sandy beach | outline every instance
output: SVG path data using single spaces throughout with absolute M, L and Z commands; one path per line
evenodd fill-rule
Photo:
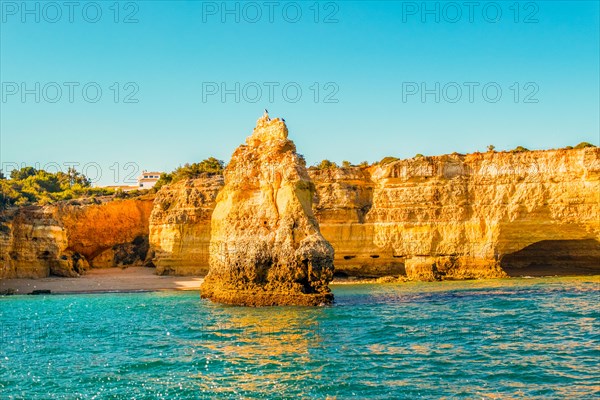
M 58 276 L 36 279 L 6 279 L 0 280 L 0 295 L 9 292 L 13 294 L 29 294 L 36 290 L 50 290 L 52 294 L 71 293 L 100 293 L 123 292 L 136 292 L 170 290 L 199 290 L 203 280 L 203 276 L 160 276 L 155 274 L 153 268 L 137 267 L 129 267 L 124 269 L 118 268 L 91 269 L 84 275 L 74 278 L 56 277 Z M 332 281 L 332 285 L 397 282 L 402 280 L 389 278 L 370 279 L 351 278 L 337 278 Z
M 154 269 L 142 267 L 131 267 L 124 269 L 119 268 L 93 269 L 82 276 L 77 278 L 51 277 L 39 279 L 8 279 L 0 280 L 0 293 L 13 290 L 15 294 L 28 294 L 35 290 L 50 290 L 52 294 L 65 293 L 88 293 L 111 292 L 149 291 L 168 290 L 198 290 L 204 278 L 189 276 L 184 277 L 176 276 L 160 276 L 154 274 Z

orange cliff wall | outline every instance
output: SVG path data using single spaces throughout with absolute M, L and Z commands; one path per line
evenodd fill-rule
M 83 205 L 76 201 L 62 202 L 54 205 L 25 207 L 4 213 L 0 229 L 0 278 L 40 278 L 52 275 L 69 276 L 77 276 L 91 266 L 112 266 L 115 252 L 126 252 L 137 251 L 137 246 L 130 244 L 138 238 L 148 237 L 149 218 L 153 205 L 153 196 L 140 198 L 119 200 L 89 201 Z

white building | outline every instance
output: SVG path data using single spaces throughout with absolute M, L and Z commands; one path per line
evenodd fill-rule
M 143 171 L 143 172 L 138 178 L 138 185 L 139 189 L 149 189 L 153 187 L 159 179 L 161 174 L 161 172 L 151 171 Z

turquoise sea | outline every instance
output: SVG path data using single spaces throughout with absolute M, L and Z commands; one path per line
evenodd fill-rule
M 600 398 L 600 277 L 576 277 L 428 283 L 333 285 L 336 301 L 334 306 L 314 308 L 297 307 L 247 308 L 218 305 L 200 299 L 197 292 L 170 292 L 80 295 L 16 296 L 0 297 L 0 399 L 120 399 L 273 398 L 360 399 L 473 398 L 480 399 L 533 398 Z

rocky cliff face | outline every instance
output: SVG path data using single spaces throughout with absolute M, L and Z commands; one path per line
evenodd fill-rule
M 345 171 L 341 180 L 336 177 L 339 171 L 312 171 L 313 178 L 317 184 L 317 199 L 315 207 L 325 236 L 336 247 L 336 269 L 342 272 L 380 275 L 390 270 L 405 274 L 410 278 L 424 280 L 443 279 L 459 279 L 506 276 L 506 270 L 516 273 L 535 274 L 535 264 L 549 266 L 548 261 L 560 268 L 572 262 L 593 272 L 594 263 L 582 263 L 582 258 L 590 260 L 597 253 L 600 236 L 599 205 L 600 150 L 596 148 L 577 150 L 536 151 L 517 153 L 483 153 L 414 158 L 371 167 L 366 178 L 348 183 L 347 177 L 357 173 L 356 169 Z M 543 260 L 526 251 L 517 256 L 521 269 L 515 266 L 515 253 L 543 241 L 555 241 L 555 249 L 564 253 L 554 260 Z M 360 223 L 359 217 L 349 223 L 342 221 L 349 210 L 369 209 Z M 559 247 L 564 245 L 570 248 L 567 256 Z M 371 202 L 363 195 L 372 191 Z M 357 200 L 349 202 L 339 201 L 340 198 Z
M 189 275 L 206 275 L 208 271 L 211 215 L 216 204 L 216 198 L 219 191 L 223 186 L 223 179 L 222 175 L 208 176 L 204 178 L 181 181 L 163 188 L 158 192 L 150 218 L 149 238 L 155 255 L 154 261 L 158 274 Z
M 0 278 L 38 278 L 45 277 L 53 273 L 60 275 L 74 276 L 88 265 L 80 265 L 78 269 L 73 264 L 73 253 L 66 252 L 68 240 L 65 232 L 49 209 L 41 207 L 29 207 L 18 210 L 14 215 L 4 216 L 2 226 L 0 254 L 0 261 L 3 265 L 0 269 Z
M 0 278 L 39 278 L 51 275 L 66 276 L 77 276 L 90 267 L 105 267 L 141 263 L 145 258 L 149 248 L 148 239 L 149 216 L 153 205 L 153 197 L 138 199 L 106 201 L 100 202 L 90 201 L 83 205 L 75 201 L 40 207 L 33 206 L 10 211 L 3 214 L 0 226 Z
M 316 189 L 312 205 L 322 234 L 335 248 L 335 265 L 337 274 L 367 276 L 402 275 L 418 280 L 461 279 L 523 275 L 599 272 L 600 246 L 600 148 L 589 148 L 577 150 L 534 151 L 518 153 L 482 153 L 415 158 L 364 168 L 309 169 L 309 173 Z M 173 229 L 183 232 L 177 238 L 180 249 L 194 247 L 194 240 L 206 242 L 208 222 L 206 217 L 192 225 L 173 222 Z M 206 216 L 213 205 L 212 200 L 206 203 L 200 197 L 187 202 L 198 202 Z M 169 189 L 174 197 L 196 197 L 180 187 Z M 177 220 L 185 221 L 190 210 L 173 208 L 168 212 L 183 213 Z M 191 262 L 196 271 L 206 267 L 205 258 Z M 203 240 L 193 232 L 203 228 Z M 193 184 L 203 187 L 204 180 Z M 187 274 L 185 267 L 177 273 Z M 153 244 L 159 240 L 154 235 Z
M 266 114 L 258 122 L 251 136 L 234 153 L 224 173 L 225 185 L 218 195 L 216 205 L 211 217 L 210 269 L 201 288 L 201 296 L 225 303 L 257 306 L 268 305 L 314 305 L 331 302 L 334 298 L 327 286 L 333 275 L 333 248 L 320 234 L 318 224 L 312 212 L 313 185 L 307 173 L 304 160 L 296 153 L 295 145 L 287 138 L 288 132 L 284 122 L 278 119 L 271 120 Z
M 298 171 L 299 182 L 314 182 L 312 207 L 322 235 L 334 247 L 336 272 L 340 275 L 367 276 L 402 275 L 421 280 L 458 279 L 520 275 L 600 273 L 600 148 L 576 149 L 516 153 L 482 153 L 416 158 L 363 168 L 308 169 L 310 180 Z M 209 261 L 210 219 L 224 180 L 220 175 L 207 177 L 181 182 L 160 189 L 154 202 L 152 198 L 77 203 L 72 201 L 44 207 L 27 207 L 0 214 L 0 278 L 23 277 L 44 277 L 50 274 L 74 276 L 91 267 L 143 264 L 153 254 L 158 274 L 207 274 Z M 269 188 L 267 172 L 260 172 L 262 181 L 235 175 L 240 184 L 235 190 L 240 202 L 244 195 L 253 198 Z M 254 139 L 240 153 L 263 141 Z M 282 152 L 293 151 L 284 146 Z M 262 160 L 258 154 L 252 160 Z

